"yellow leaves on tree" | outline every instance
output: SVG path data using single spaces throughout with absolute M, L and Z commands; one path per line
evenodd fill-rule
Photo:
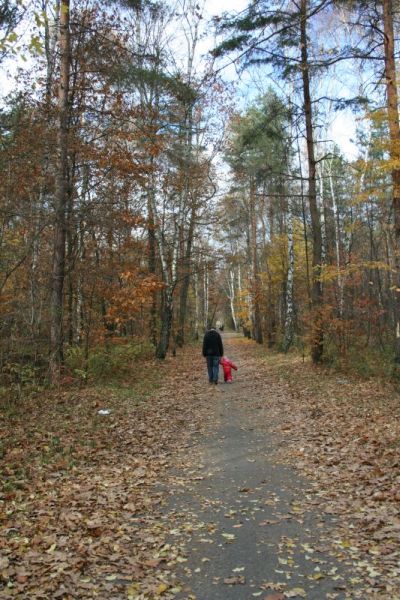
M 119 285 L 112 288 L 106 291 L 106 296 L 109 306 L 107 313 L 107 320 L 119 326 L 129 321 L 139 313 L 149 306 L 152 296 L 157 290 L 161 289 L 163 285 L 158 278 L 138 268 L 133 267 L 119 274 Z

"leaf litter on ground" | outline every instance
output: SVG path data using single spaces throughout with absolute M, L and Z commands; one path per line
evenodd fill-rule
M 310 487 L 299 505 L 292 507 L 292 512 L 300 514 L 305 509 L 320 508 L 334 520 L 335 534 L 332 540 L 324 540 L 322 546 L 331 548 L 331 552 L 340 560 L 352 565 L 361 575 L 352 581 L 361 587 L 354 597 L 396 600 L 400 597 L 400 396 L 394 385 L 378 380 L 365 380 L 349 375 L 344 379 L 336 372 L 312 365 L 298 356 L 263 352 L 258 350 L 258 358 L 253 357 L 254 365 L 248 368 L 259 369 L 262 360 L 266 386 L 258 384 L 255 394 L 262 411 L 256 413 L 257 422 L 263 421 L 265 428 L 274 433 L 279 447 L 275 458 L 296 467 L 310 482 Z
M 163 385 L 152 380 L 155 363 L 143 369 L 141 382 L 133 382 L 123 394 L 108 388 L 71 389 L 30 398 L 20 405 L 1 413 L 1 467 L 0 598 L 54 599 L 85 598 L 171 599 L 181 591 L 175 575 L 176 565 L 185 562 L 185 537 L 197 528 L 195 515 L 176 534 L 172 515 L 164 519 L 159 515 L 172 479 L 177 486 L 196 485 L 196 471 L 178 473 L 180 465 L 188 470 L 189 435 L 216 425 L 208 420 L 209 398 L 204 393 L 204 366 L 199 352 L 197 374 L 193 377 L 193 353 L 180 356 L 180 374 L 176 376 L 176 358 L 156 366 Z M 319 508 L 335 519 L 333 539 L 321 539 L 318 545 L 302 548 L 310 560 L 318 550 L 329 550 L 337 559 L 353 565 L 361 575 L 352 582 L 359 586 L 359 598 L 394 600 L 400 587 L 399 549 L 400 533 L 399 501 L 400 497 L 400 404 L 398 395 L 390 384 L 347 377 L 344 381 L 338 374 L 315 368 L 295 355 L 263 354 L 251 341 L 239 339 L 235 341 L 246 361 L 246 376 L 252 380 L 253 397 L 244 400 L 255 420 L 254 427 L 264 426 L 275 434 L 279 448 L 275 458 L 293 465 L 311 481 L 305 497 L 279 519 L 296 518 L 300 521 L 305 509 Z M 303 588 L 277 589 L 276 597 L 302 597 Z M 205 523 L 197 527 L 210 543 Z M 232 576 L 230 585 L 239 585 L 241 576 Z M 97 412 L 106 406 L 110 413 L 105 418 Z M 243 488 L 239 493 L 253 492 Z
M 177 465 L 179 450 L 183 449 L 190 431 L 201 427 L 193 416 L 193 402 L 199 382 L 190 383 L 189 376 L 184 389 L 176 374 L 176 360 L 171 358 L 163 364 L 143 365 L 141 379 L 128 384 L 122 395 L 115 389 L 100 387 L 63 390 L 25 399 L 20 405 L 6 408 L 1 414 L 0 431 L 1 435 L 0 548 L 0 597 L 28 599 L 111 598 L 173 598 L 179 590 L 170 568 L 181 556 L 179 547 L 165 543 L 172 524 L 163 523 L 157 512 L 165 496 L 162 486 L 166 486 L 168 467 Z M 98 412 L 106 405 L 109 412 L 106 417 Z M 188 374 L 191 367 L 188 359 L 183 375 Z M 156 381 L 152 374 L 156 369 L 159 374 Z

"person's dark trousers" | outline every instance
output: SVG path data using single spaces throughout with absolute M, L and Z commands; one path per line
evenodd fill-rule
M 220 357 L 218 356 L 208 356 L 206 357 L 207 363 L 208 375 L 210 384 L 211 383 L 217 383 L 218 381 L 219 369 L 219 365 Z

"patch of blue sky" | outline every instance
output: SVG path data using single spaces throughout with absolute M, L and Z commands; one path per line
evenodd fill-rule
M 335 144 L 349 161 L 359 156 L 359 150 L 355 141 L 357 137 L 357 129 L 366 127 L 363 111 L 348 107 L 338 110 L 335 101 L 339 99 L 348 100 L 360 95 L 367 95 L 376 102 L 381 92 L 375 88 L 376 76 L 371 70 L 361 70 L 360 64 L 349 59 L 332 64 L 328 69 L 321 68 L 317 74 L 313 73 L 312 89 L 313 103 L 316 127 L 316 137 L 320 146 L 325 146 L 328 151 Z M 219 67 L 226 65 L 223 69 L 224 79 L 236 82 L 236 103 L 239 110 L 244 111 L 259 96 L 264 94 L 270 86 L 284 98 L 291 96 L 293 101 L 300 106 L 302 102 L 299 80 L 295 85 L 296 90 L 293 95 L 293 83 L 283 80 L 280 74 L 267 66 L 261 66 L 240 72 L 237 66 L 228 58 L 223 58 Z M 350 43 L 357 44 L 356 35 L 346 25 L 345 15 L 337 11 L 330 11 L 313 20 L 309 31 L 311 42 L 310 57 L 317 56 L 332 58 L 336 52 Z M 206 7 L 211 6 L 213 15 L 221 14 L 226 10 L 244 11 L 248 3 L 243 0 L 236 0 L 235 4 L 222 0 L 206 0 Z
M 230 83 L 235 91 L 235 97 L 230 98 L 238 110 L 244 110 L 271 86 L 284 97 L 291 93 L 290 86 L 268 67 L 240 71 L 228 56 L 218 61 L 217 66 L 226 81 Z M 336 143 L 347 158 L 354 159 L 359 151 L 353 141 L 356 137 L 356 131 L 361 119 L 350 109 L 335 111 L 331 102 L 322 99 L 314 104 L 316 119 L 318 123 L 317 136 L 327 145 Z M 362 73 L 357 64 L 352 61 L 343 61 L 319 74 L 313 81 L 313 95 L 315 99 L 327 97 L 348 99 L 360 93 L 360 89 L 364 90 L 375 80 L 371 73 Z M 197 7 L 202 16 L 195 69 L 200 73 L 205 70 L 210 57 L 210 52 L 216 43 L 211 22 L 213 17 L 222 15 L 226 12 L 233 13 L 242 12 L 248 4 L 247 0 L 202 0 Z M 346 43 L 350 34 L 339 14 L 329 14 L 320 19 L 315 19 L 310 33 L 316 52 L 324 51 L 329 54 L 330 49 L 341 47 Z M 2 64 L 0 72 L 0 97 L 4 97 L 19 86 L 16 81 L 17 72 L 31 71 L 35 60 L 29 53 L 25 52 L 25 62 L 19 57 L 11 57 Z M 183 66 L 187 60 L 188 29 L 184 19 L 172 19 L 170 35 L 173 40 L 174 56 L 177 65 Z M 183 13 L 189 4 L 188 0 L 180 0 L 170 4 Z M 24 35 L 31 35 L 25 23 Z M 297 102 L 301 104 L 301 98 L 297 92 Z

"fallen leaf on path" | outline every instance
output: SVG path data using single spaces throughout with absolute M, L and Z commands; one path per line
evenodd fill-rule
M 287 598 L 294 598 L 298 597 L 302 598 L 306 598 L 307 595 L 305 590 L 302 588 L 297 587 L 290 590 L 284 592 L 284 597 Z
M 233 577 L 225 578 L 223 581 L 224 584 L 230 585 L 245 584 L 245 577 L 243 576 L 231 576 Z

